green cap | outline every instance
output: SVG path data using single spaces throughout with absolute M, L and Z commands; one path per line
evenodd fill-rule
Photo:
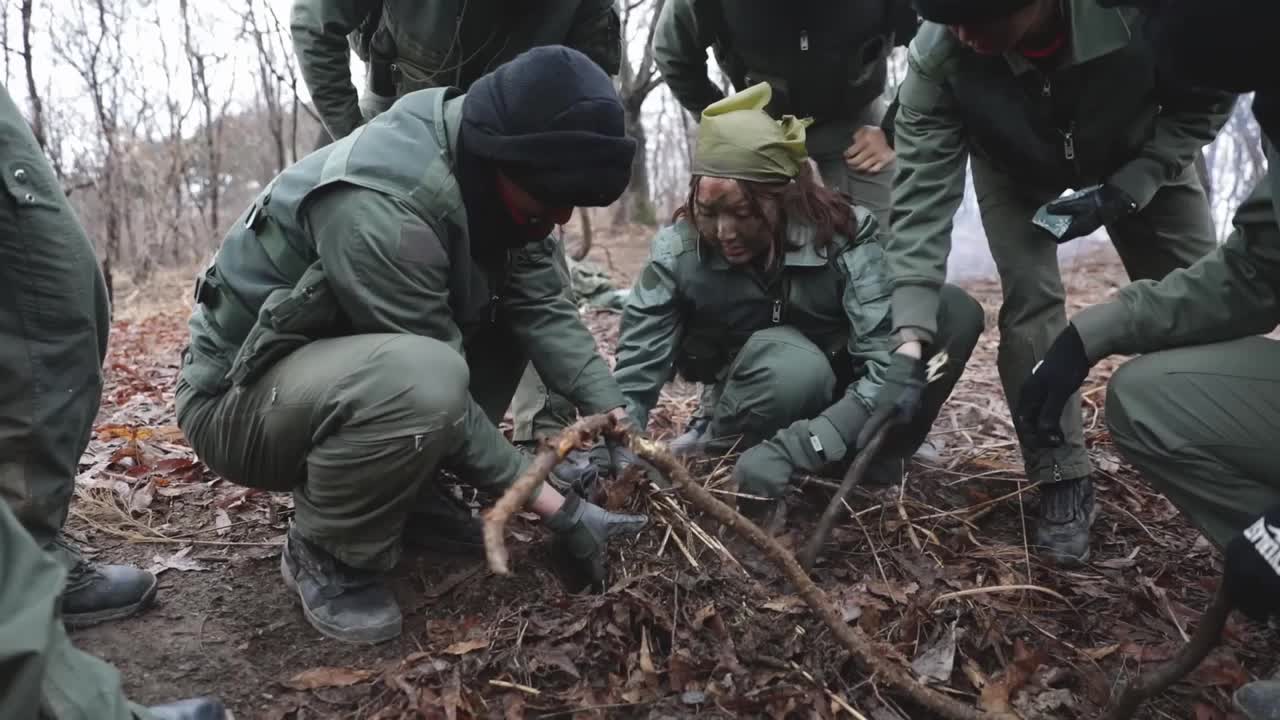
M 808 157 L 805 145 L 805 128 L 814 121 L 808 118 L 802 120 L 788 114 L 777 121 L 764 110 L 771 100 L 772 90 L 768 83 L 762 82 L 710 105 L 702 113 L 691 171 L 697 175 L 763 182 L 787 181 L 797 176 Z

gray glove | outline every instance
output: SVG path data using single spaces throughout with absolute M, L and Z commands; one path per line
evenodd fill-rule
M 574 493 L 568 493 L 561 509 L 545 520 L 545 526 L 554 533 L 554 553 L 566 564 L 572 575 L 573 590 L 585 586 L 602 593 L 608 580 L 607 561 L 607 540 L 623 534 L 636 534 L 648 524 L 647 516 L 612 513 L 583 499 Z
M 615 477 L 620 477 L 630 466 L 635 465 L 639 468 L 640 474 L 651 483 L 660 488 L 670 487 L 670 482 L 654 465 L 641 458 L 624 445 L 609 441 L 608 445 L 610 450 L 610 461 Z
M 396 100 L 396 96 L 388 96 L 378 95 L 371 90 L 367 90 L 359 96 L 358 103 L 363 119 L 367 122 L 371 120 L 378 115 L 390 109 Z

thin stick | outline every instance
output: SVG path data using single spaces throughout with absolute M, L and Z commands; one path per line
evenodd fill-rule
M 1196 668 L 1218 643 L 1232 608 L 1225 592 L 1225 583 L 1220 581 L 1217 593 L 1203 614 L 1192 638 L 1172 660 L 1151 672 L 1142 674 L 1124 687 L 1118 700 L 1106 716 L 1107 720 L 1126 720 L 1134 715 L 1144 701 L 1160 693 Z
M 885 422 L 874 434 L 866 447 L 860 451 L 844 477 L 840 487 L 832 498 L 820 519 L 814 532 L 798 557 L 801 568 L 807 571 L 812 568 L 822 548 L 829 538 L 836 518 L 854 487 L 860 484 L 874 458 L 885 441 L 891 425 Z
M 1071 603 L 1063 596 L 1057 592 L 1045 587 L 1026 584 L 1006 585 L 981 587 L 946 593 L 935 598 L 931 605 L 951 599 L 981 594 L 996 593 L 1000 592 L 1032 590 L 1048 594 L 1064 602 L 1070 607 Z
M 509 575 L 509 555 L 504 542 L 504 529 L 511 516 L 524 508 L 535 490 L 545 482 L 554 467 L 565 458 L 570 451 L 586 444 L 600 433 L 615 426 L 613 419 L 607 415 L 595 415 L 582 418 L 562 431 L 550 446 L 544 446 L 527 469 L 504 493 L 495 505 L 484 513 L 483 533 L 487 559 L 492 572 L 499 575 Z
M 519 684 L 500 680 L 489 680 L 488 683 L 493 686 L 517 690 L 535 696 L 540 695 L 541 691 L 529 686 Z
M 948 720 L 984 720 L 990 718 L 1007 718 L 1011 715 L 985 713 L 928 687 L 914 679 L 904 667 L 888 659 L 889 654 L 858 629 L 845 623 L 824 591 L 814 584 L 792 555 L 756 525 L 719 500 L 704 488 L 692 481 L 686 469 L 660 445 L 642 438 L 632 437 L 631 447 L 640 456 L 654 465 L 671 481 L 673 486 L 689 503 L 739 534 L 767 556 L 784 574 L 802 598 L 864 669 L 885 679 L 921 706 Z

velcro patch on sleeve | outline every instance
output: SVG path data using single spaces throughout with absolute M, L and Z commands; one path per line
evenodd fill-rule
M 426 224 L 419 221 L 411 221 L 402 223 L 398 249 L 398 258 L 411 264 L 436 265 L 447 265 L 447 257 L 440 239 L 434 230 Z

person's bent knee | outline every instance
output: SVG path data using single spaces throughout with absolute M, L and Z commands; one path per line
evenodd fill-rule
M 427 337 L 405 334 L 388 340 L 372 351 L 361 366 L 354 371 L 342 391 L 346 396 L 344 403 L 350 405 L 353 413 L 347 422 L 390 423 L 408 423 L 430 431 L 456 424 L 466 411 L 469 400 L 469 370 L 464 358 L 445 343 Z
M 948 336 L 945 341 L 952 348 L 952 352 L 962 350 L 967 358 L 985 328 L 985 312 L 980 303 L 963 289 L 950 284 L 944 284 L 940 290 L 939 305 L 945 315 L 945 331 Z
M 796 329 L 788 326 L 780 326 L 757 331 L 750 336 L 734 365 L 727 381 L 769 385 L 780 392 L 795 393 L 804 396 L 829 394 L 836 381 L 828 358 L 816 345 Z
M 1105 403 L 1107 425 L 1116 446 L 1129 459 L 1142 456 L 1151 449 L 1144 440 L 1146 436 L 1134 421 L 1152 410 L 1150 403 L 1162 393 L 1159 387 L 1163 373 L 1159 372 L 1149 357 L 1140 357 L 1126 363 L 1115 371 L 1108 382 Z

